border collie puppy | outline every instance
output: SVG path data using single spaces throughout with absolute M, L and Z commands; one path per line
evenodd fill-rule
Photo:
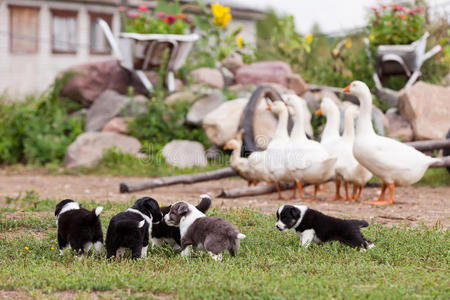
M 169 226 L 165 223 L 164 216 L 159 224 L 154 224 L 151 232 L 152 238 L 152 246 L 159 246 L 165 243 L 172 245 L 175 250 L 181 249 L 181 240 L 180 231 L 178 227 Z M 204 213 L 210 208 L 211 204 L 211 199 L 208 197 L 204 197 L 196 207 L 200 212 Z M 169 213 L 171 206 L 166 206 L 160 208 L 163 216 Z
M 223 251 L 228 250 L 231 256 L 237 256 L 240 244 L 240 239 L 246 238 L 243 234 L 229 222 L 221 218 L 215 217 L 207 217 L 194 206 L 186 202 L 181 201 L 172 205 L 169 212 L 164 218 L 167 225 L 172 226 L 179 226 L 181 237 L 181 256 L 187 256 L 191 254 L 190 246 L 205 250 L 211 255 L 214 260 L 221 260 Z M 209 195 L 201 195 L 202 200 L 206 198 L 210 199 Z
M 306 206 L 288 205 L 281 205 L 277 211 L 277 221 L 275 225 L 280 231 L 286 231 L 293 228 L 300 237 L 300 246 L 308 247 L 312 242 L 317 243 L 321 243 L 333 240 L 337 240 L 350 246 L 362 249 L 370 249 L 374 247 L 374 244 L 363 236 L 360 229 L 369 225 L 365 220 L 349 220 L 341 219 L 325 215 L 318 211 L 311 209 Z
M 157 223 L 163 218 L 157 201 L 149 197 L 144 197 L 137 200 L 133 206 L 124 212 L 120 212 L 111 219 L 107 230 L 107 234 L 105 244 L 107 251 L 107 259 L 112 256 L 121 257 L 125 254 L 125 248 L 130 248 L 132 252 L 132 259 L 146 257 L 149 242 L 149 238 L 152 228 L 152 223 Z
M 103 243 L 103 233 L 99 216 L 104 207 L 100 206 L 91 211 L 81 207 L 81 205 L 70 199 L 65 199 L 56 205 L 55 211 L 57 230 L 57 238 L 60 251 L 60 255 L 63 255 L 65 249 L 69 248 L 74 250 L 79 253 L 86 255 L 93 244 L 94 246 L 96 255 L 101 254 Z

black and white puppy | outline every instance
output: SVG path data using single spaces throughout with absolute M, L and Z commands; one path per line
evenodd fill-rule
M 180 231 L 178 227 L 168 226 L 165 222 L 164 217 L 158 224 L 154 224 L 151 232 L 152 238 L 152 246 L 159 246 L 165 243 L 172 245 L 175 250 L 181 250 L 181 238 Z M 208 197 L 204 197 L 196 207 L 200 212 L 205 213 L 210 208 L 211 204 L 211 199 Z M 163 215 L 164 216 L 169 213 L 171 206 L 165 206 L 160 208 Z
M 169 212 L 164 218 L 167 225 L 172 226 L 178 226 L 180 230 L 182 256 L 187 256 L 191 254 L 190 246 L 207 251 L 212 256 L 214 260 L 221 260 L 223 251 L 228 250 L 231 256 L 237 256 L 240 244 L 240 239 L 246 238 L 243 234 L 229 222 L 221 218 L 215 217 L 207 217 L 194 206 L 186 202 L 181 201 L 172 205 Z M 210 199 L 209 195 L 201 195 L 202 200 L 206 198 Z
M 104 208 L 100 206 L 91 211 L 83 208 L 76 202 L 70 199 L 65 199 L 56 205 L 55 211 L 57 230 L 57 236 L 60 253 L 62 256 L 65 249 L 69 248 L 86 255 L 93 244 L 94 246 L 96 255 L 101 254 L 103 243 L 103 233 L 99 216 L 103 209 Z
M 333 240 L 337 240 L 350 246 L 359 248 L 360 249 L 373 248 L 374 244 L 363 236 L 360 229 L 369 225 L 365 220 L 346 220 L 328 216 L 318 211 L 311 209 L 306 206 L 288 205 L 283 205 L 276 211 L 277 221 L 275 225 L 280 231 L 286 231 L 293 228 L 300 237 L 300 246 L 308 247 L 312 242 L 317 243 L 321 243 Z
M 105 244 L 107 251 L 107 258 L 114 256 L 119 257 L 123 256 L 126 248 L 130 248 L 132 252 L 132 258 L 134 259 L 148 256 L 147 255 L 147 251 L 149 242 L 149 238 L 152 228 L 152 224 L 161 221 L 162 215 L 157 201 L 149 197 L 144 197 L 137 200 L 133 206 L 124 212 L 120 212 L 111 219 L 107 230 L 107 234 Z

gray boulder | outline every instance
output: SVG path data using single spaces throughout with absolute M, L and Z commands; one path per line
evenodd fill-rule
M 68 168 L 83 167 L 91 167 L 103 157 L 104 151 L 110 148 L 115 147 L 124 153 L 128 153 L 137 156 L 141 148 L 141 143 L 135 138 L 113 132 L 87 132 L 78 136 L 74 142 L 67 149 L 64 161 L 64 165 Z
M 206 84 L 214 88 L 218 88 L 220 89 L 224 87 L 224 79 L 221 72 L 219 70 L 210 68 L 200 68 L 195 70 L 191 71 L 189 75 L 194 78 L 194 83 L 205 84 Z
M 400 114 L 397 108 L 390 108 L 385 115 L 388 120 L 387 136 L 401 140 L 403 142 L 407 142 L 412 141 L 414 136 L 412 128 L 410 123 L 403 118 Z
M 162 150 L 162 154 L 165 158 L 165 162 L 171 165 L 181 168 L 185 168 L 197 166 L 201 166 L 202 167 L 207 166 L 207 160 L 204 148 L 202 144 L 198 142 L 185 140 L 174 140 L 167 144 L 166 144 Z
M 221 105 L 225 100 L 224 96 L 220 90 L 214 90 L 211 94 L 207 96 L 196 101 L 191 107 L 187 114 L 186 119 L 188 123 L 193 124 L 201 124 L 204 118 L 207 114 L 215 109 Z

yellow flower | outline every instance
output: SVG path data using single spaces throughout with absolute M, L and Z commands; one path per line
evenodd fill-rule
M 313 40 L 313 35 L 312 34 L 308 34 L 307 36 L 307 40 L 308 44 L 311 44 Z
M 239 37 L 237 37 L 236 41 L 238 46 L 240 47 L 238 48 L 243 48 L 244 46 L 243 39 L 240 35 Z
M 54 247 L 52 246 L 51 245 L 50 250 L 54 250 Z
M 29 249 L 29 247 L 25 246 L 24 248 L 27 252 Z
M 369 34 L 369 38 L 372 42 L 375 38 L 375 37 L 372 33 L 370 36 Z
M 349 37 L 349 39 L 347 39 L 346 45 L 345 43 L 346 48 L 350 48 L 352 45 L 352 41 Z
M 229 22 L 232 18 L 232 16 L 230 13 L 230 8 L 225 6 L 223 6 L 217 3 L 211 5 L 211 9 L 214 17 L 214 23 L 222 27 L 222 28 L 226 27 Z

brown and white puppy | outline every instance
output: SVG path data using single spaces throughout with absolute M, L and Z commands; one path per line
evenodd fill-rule
M 168 214 L 165 215 L 164 219 L 167 225 L 172 226 L 179 226 L 181 237 L 181 255 L 184 256 L 190 255 L 190 246 L 207 251 L 212 256 L 214 260 L 221 260 L 223 251 L 228 250 L 231 256 L 237 256 L 240 244 L 240 239 L 246 238 L 244 234 L 240 233 L 238 229 L 229 222 L 221 218 L 215 217 L 207 217 L 194 206 L 186 202 L 181 201 L 172 205 Z M 210 199 L 209 195 L 201 195 L 202 200 L 206 198 Z

